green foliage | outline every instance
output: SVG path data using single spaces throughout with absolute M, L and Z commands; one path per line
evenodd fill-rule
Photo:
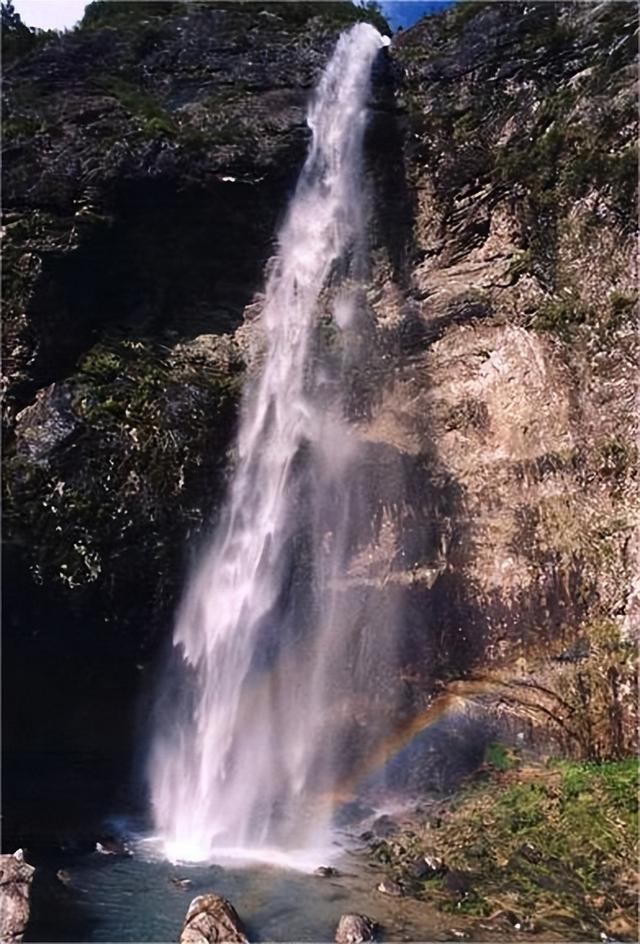
M 565 340 L 569 340 L 578 326 L 587 325 L 595 332 L 601 343 L 609 342 L 616 331 L 631 320 L 636 308 L 636 297 L 618 292 L 613 292 L 602 306 L 594 307 L 587 306 L 572 292 L 546 299 L 540 304 L 534 317 L 534 327 L 540 330 L 552 332 Z
M 221 370 L 207 364 L 168 360 L 165 348 L 143 339 L 102 340 L 83 356 L 72 378 L 66 383 L 77 424 L 71 439 L 62 441 L 43 461 L 33 461 L 25 452 L 7 458 L 4 479 L 5 534 L 9 541 L 27 547 L 33 577 L 74 589 L 108 580 L 104 590 L 108 594 L 127 584 L 129 572 L 135 574 L 140 553 L 150 555 L 155 564 L 149 570 L 161 584 L 178 575 L 182 541 L 187 530 L 202 521 L 203 509 L 224 459 L 241 389 L 241 375 L 237 369 Z
M 521 252 L 514 258 L 509 267 L 509 275 L 514 282 L 519 278 L 524 275 L 530 274 L 535 272 L 535 258 L 530 248 Z
M 119 77 L 109 76 L 97 76 L 94 80 L 95 84 L 109 94 L 115 97 L 131 114 L 139 119 L 143 133 L 151 137 L 162 135 L 173 136 L 178 132 L 178 128 L 170 113 L 152 96 L 146 93 L 132 83 Z
M 117 27 L 130 26 L 142 20 L 157 19 L 179 13 L 185 13 L 187 9 L 187 4 L 183 2 L 171 2 L 171 0 L 116 0 L 93 0 L 86 8 L 80 25 L 81 29 L 101 28 L 107 26 L 113 26 Z
M 117 342 L 102 342 L 94 346 L 80 361 L 75 382 L 77 407 L 84 416 L 93 423 L 127 420 L 142 426 L 142 434 L 151 433 L 148 443 L 153 449 L 157 446 L 161 451 L 165 442 L 163 429 L 158 425 L 175 381 L 172 370 L 159 349 L 153 343 L 142 340 L 124 340 Z M 227 400 L 236 398 L 240 389 L 240 375 L 213 374 L 203 371 L 197 374 L 180 373 L 181 382 L 194 384 L 214 395 L 220 408 Z
M 576 326 L 583 324 L 587 318 L 587 312 L 583 304 L 573 295 L 561 297 L 556 297 L 545 300 L 538 308 L 535 316 L 534 325 L 537 329 L 552 332 L 567 340 Z
M 8 64 L 35 50 L 48 42 L 52 39 L 57 38 L 59 34 L 53 30 L 42 30 L 28 27 L 23 23 L 19 14 L 15 9 L 12 0 L 4 0 L 0 5 L 0 16 L 3 63 Z
M 494 168 L 497 181 L 503 185 L 511 187 L 515 184 L 523 185 L 538 192 L 553 186 L 556 178 L 557 164 L 563 143 L 563 135 L 559 126 L 554 122 L 550 127 L 535 136 L 533 141 L 522 142 L 516 141 L 496 151 Z
M 273 14 L 293 27 L 303 27 L 310 19 L 318 18 L 328 25 L 342 29 L 354 23 L 363 21 L 372 23 L 380 32 L 389 33 L 390 29 L 379 4 L 374 0 L 361 4 L 352 3 L 348 0 L 295 0 L 291 2 L 248 0 L 185 0 L 178 2 L 167 0 L 130 0 L 115 2 L 111 0 L 95 0 L 87 6 L 80 27 L 84 29 L 108 27 L 131 27 L 142 22 L 175 15 L 184 15 L 189 11 L 209 8 L 256 16 L 262 13 Z
M 590 186 L 597 186 L 605 189 L 610 195 L 612 205 L 621 215 L 626 216 L 630 207 L 634 206 L 637 193 L 638 163 L 638 150 L 632 143 L 616 153 L 610 154 L 604 145 L 601 138 L 587 139 L 583 142 L 577 141 L 562 171 L 561 179 L 564 187 L 573 196 L 582 196 Z
M 462 31 L 466 26 L 481 10 L 489 8 L 492 4 L 491 0 L 460 0 L 460 2 L 455 3 L 449 13 L 447 24 L 447 33 L 454 35 Z
M 599 470 L 601 475 L 616 481 L 623 479 L 629 474 L 636 474 L 638 462 L 638 447 L 631 439 L 624 438 L 618 435 L 600 442 L 597 446 L 599 458 Z
M 505 911 L 515 914 L 520 923 L 557 932 L 559 923 L 569 933 L 599 934 L 612 915 L 634 923 L 636 898 L 630 879 L 634 872 L 638 818 L 638 760 L 633 758 L 601 764 L 556 760 L 546 768 L 538 766 L 498 772 L 466 785 L 439 819 L 433 813 L 424 834 L 400 834 L 383 847 L 387 866 L 418 898 L 425 898 L 447 913 L 482 915 Z M 455 870 L 465 877 L 464 890 L 452 893 L 445 873 L 417 884 L 405 873 L 405 868 L 426 852 L 441 859 L 449 870 Z
M 630 321 L 634 315 L 637 307 L 637 297 L 617 291 L 613 291 L 609 296 L 608 301 L 611 321 L 614 327 L 618 327 Z
M 34 117 L 18 115 L 16 117 L 8 119 L 3 123 L 3 135 L 7 141 L 18 139 L 24 137 L 31 137 L 44 127 L 42 121 Z
M 531 35 L 529 42 L 534 48 L 543 48 L 547 53 L 558 54 L 572 48 L 576 38 L 576 27 L 565 19 L 558 16 L 559 10 L 554 9 L 552 4 L 546 10 L 542 9 L 546 14 L 539 30 Z
M 517 766 L 519 762 L 517 755 L 511 750 L 504 745 L 498 742 L 492 742 L 487 747 L 485 754 L 485 763 L 497 771 L 503 772 L 511 769 Z
M 538 783 L 521 783 L 513 786 L 500 793 L 496 798 L 496 819 L 502 823 L 506 831 L 512 834 L 524 833 L 528 834 L 544 820 L 544 807 L 546 796 L 545 788 Z
M 319 18 L 325 25 L 343 29 L 356 22 L 370 22 L 382 33 L 389 33 L 390 29 L 379 4 L 374 0 L 361 4 L 353 3 L 348 0 L 333 0 L 329 3 L 324 0 L 303 0 L 263 2 L 256 0 L 231 0 L 231 2 L 216 2 L 214 7 L 256 15 L 264 12 L 275 15 L 293 27 L 303 27 L 310 19 Z M 208 4 L 200 2 L 200 7 Z

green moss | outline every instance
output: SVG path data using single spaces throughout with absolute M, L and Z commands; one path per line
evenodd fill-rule
M 491 914 L 492 908 L 491 904 L 484 898 L 476 892 L 472 891 L 461 898 L 457 900 L 452 900 L 442 899 L 440 903 L 440 910 L 449 914 L 485 917 Z
M 446 27 L 447 34 L 453 36 L 463 31 L 466 26 L 479 12 L 492 6 L 491 0 L 463 0 L 454 5 L 447 20 Z
M 637 297 L 616 291 L 613 291 L 608 298 L 608 303 L 612 321 L 617 327 L 632 320 L 637 307 Z
M 181 546 L 186 532 L 203 521 L 203 508 L 214 494 L 211 485 L 223 463 L 241 389 L 240 370 L 222 371 L 208 365 L 168 361 L 164 348 L 143 339 L 111 339 L 100 342 L 84 355 L 71 379 L 66 382 L 78 423 L 72 438 L 47 455 L 45 461 L 34 461 L 24 454 L 7 457 L 4 479 L 7 540 L 24 547 L 33 575 L 75 591 L 95 582 L 107 595 L 123 591 L 142 553 L 154 562 L 148 572 L 163 586 L 148 593 L 162 593 L 180 571 Z
M 528 249 L 521 252 L 514 258 L 509 267 L 508 274 L 514 282 L 523 275 L 531 274 L 535 272 L 535 262 L 532 250 Z
M 43 129 L 43 122 L 38 118 L 27 115 L 19 115 L 14 118 L 6 120 L 3 125 L 3 131 L 5 142 L 24 137 L 31 137 Z
M 140 119 L 142 132 L 151 137 L 163 134 L 173 136 L 178 132 L 178 126 L 169 112 L 159 101 L 132 83 L 119 77 L 101 75 L 93 79 L 94 84 L 104 91 L 116 98 L 126 109 L 133 116 Z
M 578 327 L 588 325 L 600 345 L 606 346 L 614 340 L 616 331 L 630 322 L 635 313 L 636 298 L 614 291 L 605 303 L 597 307 L 585 305 L 574 293 L 566 293 L 560 296 L 554 296 L 544 300 L 539 306 L 534 316 L 533 325 L 538 330 L 551 332 L 566 340 L 570 339 Z
M 487 747 L 485 754 L 485 763 L 497 771 L 505 772 L 519 765 L 519 759 L 513 750 L 498 742 L 492 742 Z
M 584 305 L 574 296 L 567 296 L 547 299 L 539 306 L 534 319 L 534 327 L 539 330 L 552 332 L 566 339 L 577 326 L 584 324 L 587 319 L 587 311 Z
M 99 383 L 108 382 L 114 379 L 122 369 L 123 365 L 121 357 L 100 343 L 89 351 L 82 359 L 79 366 L 83 376 Z
M 449 869 L 460 870 L 468 879 L 468 890 L 452 897 L 446 879 L 434 878 L 420 884 L 414 894 L 431 901 L 444 912 L 483 915 L 505 910 L 539 928 L 565 926 L 573 933 L 599 934 L 611 914 L 622 915 L 635 925 L 635 895 L 629 895 L 625 883 L 635 864 L 638 817 L 638 761 L 634 757 L 616 762 L 586 763 L 564 760 L 554 761 L 546 768 L 539 766 L 495 773 L 489 778 L 476 779 L 459 793 L 456 803 L 446 802 L 446 814 L 414 841 L 399 835 L 387 847 L 392 871 L 401 878 L 404 867 L 423 851 L 441 858 Z
M 599 460 L 599 472 L 603 476 L 617 481 L 637 473 L 638 465 L 638 449 L 636 443 L 629 439 L 616 435 L 598 443 L 596 447 Z

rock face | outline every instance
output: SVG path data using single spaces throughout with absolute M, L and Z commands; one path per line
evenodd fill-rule
M 501 683 L 501 708 L 517 716 L 522 699 L 524 724 L 544 727 L 568 749 L 600 756 L 625 752 L 634 740 L 632 645 L 638 626 L 632 588 L 637 566 L 637 452 L 635 398 L 638 347 L 635 255 L 637 99 L 632 70 L 637 52 L 637 22 L 627 4 L 469 4 L 424 19 L 394 40 L 398 102 L 405 131 L 404 158 L 413 213 L 403 278 L 390 275 L 391 266 L 381 253 L 374 306 L 392 363 L 381 372 L 377 406 L 363 428 L 364 437 L 402 453 L 422 535 L 417 537 L 398 521 L 385 553 L 403 555 L 408 567 L 395 578 L 411 585 L 404 593 L 409 618 L 431 628 L 409 655 L 406 677 L 423 674 L 418 686 L 428 691 L 434 680 L 480 673 Z M 584 642 L 585 659 L 569 662 L 556 659 L 578 638 Z
M 237 942 L 237 944 L 247 944 L 248 940 L 241 929 L 240 921 L 233 907 L 228 901 L 213 894 L 206 894 L 195 898 L 189 907 L 180 939 L 180 944 L 213 944 L 213 942 Z
M 373 941 L 375 936 L 375 924 L 372 920 L 365 916 L 357 914 L 345 914 L 341 916 L 336 932 L 335 941 L 339 944 L 364 944 L 362 942 Z
M 0 855 L 0 939 L 8 944 L 15 942 L 21 942 L 29 919 L 30 907 L 29 899 L 32 881 L 35 869 L 24 861 L 23 851 L 19 850 L 12 855 Z
M 396 592 L 408 626 L 402 681 L 411 708 L 422 711 L 443 682 L 461 698 L 495 699 L 502 711 L 572 751 L 598 757 L 624 753 L 635 738 L 632 642 L 637 631 L 637 453 L 634 406 L 637 359 L 635 270 L 636 22 L 631 4 L 462 3 L 401 33 L 379 64 L 367 143 L 372 200 L 370 309 L 376 325 L 376 355 L 354 375 L 357 425 L 369 452 L 362 485 L 377 482 L 370 544 L 351 561 L 350 581 L 369 580 L 368 561 L 391 561 L 384 592 Z M 6 720 L 23 708 L 19 680 L 29 671 L 38 698 L 9 750 L 65 741 L 71 749 L 130 755 L 131 709 L 151 654 L 165 635 L 184 580 L 188 551 L 216 512 L 246 366 L 256 346 L 259 293 L 276 226 L 305 152 L 305 100 L 342 27 L 363 13 L 341 4 L 162 3 L 91 4 L 81 27 L 16 58 L 5 70 L 4 186 L 5 606 Z

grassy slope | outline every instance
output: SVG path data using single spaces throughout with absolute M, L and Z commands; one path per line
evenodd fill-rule
M 453 915 L 475 916 L 483 928 L 560 934 L 568 940 L 598 940 L 602 932 L 619 940 L 637 940 L 637 851 L 638 817 L 637 805 L 638 765 L 635 759 L 599 764 L 558 761 L 543 765 L 522 765 L 516 754 L 494 746 L 482 771 L 449 802 L 440 804 L 421 827 L 375 845 L 375 856 L 387 864 L 410 896 L 433 902 L 438 908 Z M 444 864 L 436 875 L 415 879 L 415 862 L 425 855 L 435 857 Z

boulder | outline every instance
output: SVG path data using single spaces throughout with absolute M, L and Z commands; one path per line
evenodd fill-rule
M 189 907 L 180 939 L 180 944 L 212 944 L 212 942 L 234 942 L 234 944 L 248 944 L 248 940 L 243 932 L 240 920 L 234 908 L 227 900 L 212 893 L 208 893 L 194 898 Z
M 366 916 L 357 914 L 344 914 L 340 918 L 335 937 L 336 944 L 359 944 L 374 940 L 376 926 L 375 922 Z
M 401 897 L 403 893 L 402 887 L 397 882 L 390 878 L 385 878 L 376 887 L 380 893 L 393 897 Z
M 0 940 L 6 944 L 11 944 L 22 941 L 24 932 L 29 918 L 30 906 L 29 900 L 32 880 L 35 869 L 24 861 L 24 855 L 22 850 L 18 850 L 13 854 L 0 855 Z
M 436 876 L 442 874 L 445 869 L 444 865 L 441 859 L 426 852 L 424 855 L 417 858 L 409 863 L 406 870 L 412 879 L 420 880 Z

